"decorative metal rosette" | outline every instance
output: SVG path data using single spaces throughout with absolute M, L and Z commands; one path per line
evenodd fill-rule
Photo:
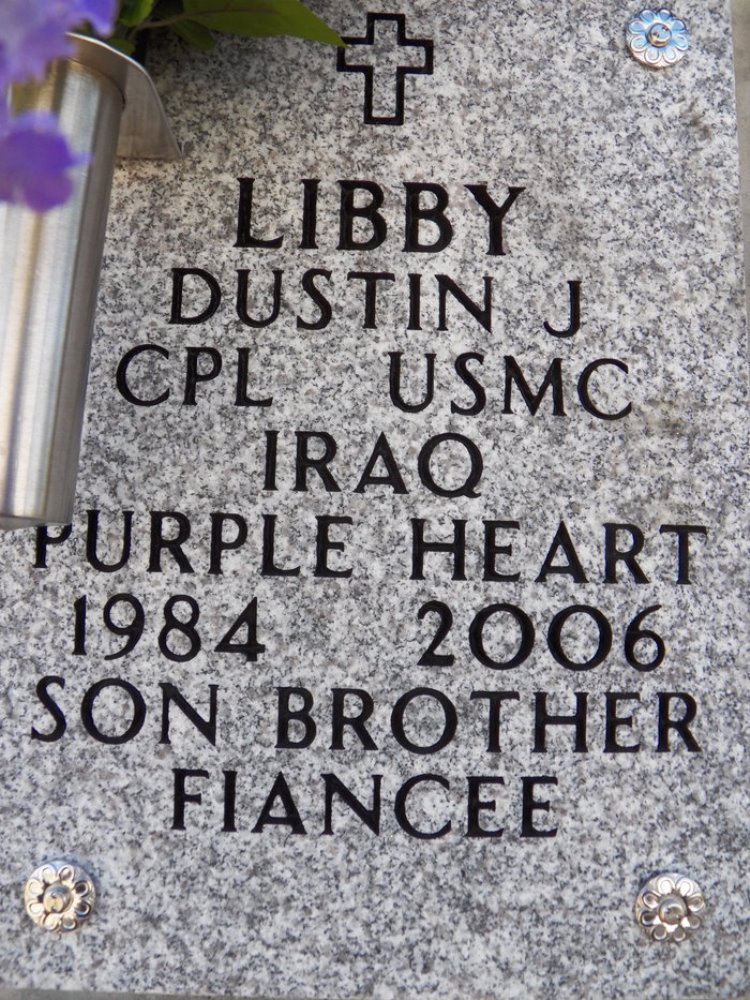
M 674 873 L 665 873 L 650 879 L 642 889 L 635 902 L 635 916 L 638 923 L 652 940 L 660 942 L 682 942 L 701 925 L 706 903 L 702 890 L 696 882 L 682 875 Z
M 37 925 L 51 931 L 66 932 L 74 931 L 90 916 L 95 900 L 95 888 L 90 876 L 82 869 L 66 861 L 51 861 L 37 868 L 24 884 L 24 899 L 26 912 Z
M 648 67 L 657 69 L 670 67 L 677 63 L 689 49 L 690 45 L 689 31 L 685 22 L 666 9 L 657 10 L 645 9 L 628 24 L 626 40 L 629 51 L 637 60 Z

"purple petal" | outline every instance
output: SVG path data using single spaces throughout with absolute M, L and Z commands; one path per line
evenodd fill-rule
M 72 190 L 72 182 L 66 174 L 67 169 L 85 162 L 85 158 L 77 155 L 72 152 L 63 136 L 51 128 L 57 124 L 50 116 L 25 115 L 13 121 L 7 134 L 0 138 L 0 199 L 24 204 L 37 211 L 43 211 L 61 204 L 68 198 Z
M 70 46 L 65 36 L 65 31 L 46 24 L 28 26 L 23 38 L 11 49 L 9 45 L 5 55 L 3 78 L 9 82 L 43 77 L 48 63 L 69 53 Z
M 98 33 L 107 34 L 112 30 L 115 13 L 115 0 L 0 0 L 0 87 L 5 87 L 11 80 L 22 80 L 32 76 L 41 76 L 48 62 L 66 54 L 68 48 L 64 32 L 77 28 L 89 20 Z
M 11 126 L 17 131 L 32 131 L 38 133 L 53 134 L 58 135 L 58 120 L 56 116 L 53 112 L 45 111 L 28 111 L 20 114 L 11 120 Z
M 71 21 L 71 25 L 77 25 L 84 21 L 90 22 L 97 33 L 102 34 L 109 34 L 113 29 L 116 10 L 116 0 L 78 0 L 71 5 L 75 8 L 75 22 Z

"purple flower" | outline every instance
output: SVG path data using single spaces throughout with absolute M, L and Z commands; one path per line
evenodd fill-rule
M 11 82 L 42 76 L 48 62 L 67 53 L 69 48 L 64 34 L 88 20 L 99 34 L 110 33 L 115 13 L 115 0 L 3 0 L 0 4 L 0 85 L 4 88 Z
M 71 151 L 58 129 L 55 116 L 26 114 L 15 119 L 9 118 L 5 98 L 6 90 L 12 82 L 43 76 L 49 61 L 67 55 L 69 48 L 65 33 L 88 21 L 100 35 L 111 32 L 116 11 L 116 0 L 0 0 L 0 200 L 23 202 L 34 210 L 42 211 L 60 204 L 70 196 L 72 183 L 64 171 L 84 161 Z
M 63 203 L 69 197 L 72 190 L 72 182 L 66 174 L 68 169 L 86 162 L 86 157 L 74 154 L 70 149 L 65 139 L 57 130 L 57 120 L 53 115 L 25 114 L 13 120 L 5 134 L 0 137 L 0 200 L 21 203 L 36 211 L 44 211 Z

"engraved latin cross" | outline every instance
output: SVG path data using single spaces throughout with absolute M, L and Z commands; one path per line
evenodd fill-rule
M 404 125 L 405 77 L 409 75 L 433 75 L 433 44 L 432 40 L 407 38 L 405 15 L 368 13 L 366 31 L 364 37 L 344 37 L 349 48 L 338 50 L 337 71 L 361 73 L 365 76 L 364 123 L 377 125 Z

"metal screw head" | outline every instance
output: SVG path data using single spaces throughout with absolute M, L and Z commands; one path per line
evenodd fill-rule
M 91 914 L 96 898 L 94 883 L 85 870 L 69 862 L 57 860 L 45 863 L 36 869 L 27 880 L 24 887 L 24 900 L 26 912 L 35 924 L 47 930 L 61 932 L 76 931 Z
M 685 22 L 666 9 L 653 10 L 645 9 L 635 18 L 629 22 L 626 34 L 627 47 L 635 59 L 650 68 L 659 69 L 675 65 L 690 48 L 690 34 Z
M 700 926 L 706 905 L 703 893 L 699 885 L 691 879 L 676 873 L 665 873 L 654 877 L 644 885 L 635 902 L 635 919 L 653 941 L 679 943 L 687 938 Z

